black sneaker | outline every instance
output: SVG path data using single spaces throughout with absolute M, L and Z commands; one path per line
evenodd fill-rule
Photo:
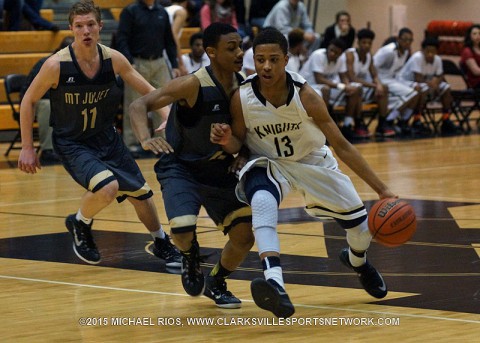
M 229 291 L 228 292 L 226 282 L 223 278 L 219 278 L 214 276 L 208 276 L 205 280 L 205 288 L 204 295 L 211 299 L 215 302 L 218 307 L 232 309 L 241 307 L 241 301 L 237 298 Z
M 441 134 L 444 135 L 448 136 L 449 135 L 455 135 L 461 133 L 461 129 L 460 127 L 455 125 L 450 119 L 448 119 L 442 121 L 441 130 Z
M 432 133 L 431 129 L 427 126 L 420 120 L 416 120 L 412 123 L 411 127 L 413 135 L 421 136 L 423 137 L 430 136 Z
M 368 261 L 363 265 L 359 267 L 353 267 L 350 262 L 349 257 L 349 248 L 344 248 L 341 252 L 339 257 L 341 262 L 346 266 L 351 269 L 352 269 L 357 273 L 361 283 L 367 293 L 376 298 L 380 299 L 385 297 L 388 292 L 387 287 L 381 275 Z
M 161 259 L 165 260 L 166 267 L 175 268 L 182 268 L 182 256 L 175 246 L 172 244 L 168 235 L 165 235 L 165 239 L 155 238 L 153 249 L 153 254 L 157 257 Z
M 340 130 L 341 132 L 348 141 L 353 141 L 355 137 L 353 127 L 350 125 L 346 125 L 348 126 L 343 126 Z
M 252 280 L 251 287 L 251 292 L 255 303 L 258 307 L 271 312 L 280 318 L 287 318 L 293 315 L 295 311 L 294 307 L 285 291 L 277 282 L 272 279 L 264 280 L 266 279 L 259 278 Z
M 82 260 L 90 264 L 97 264 L 100 262 L 101 258 L 94 241 L 92 236 L 91 229 L 93 222 L 89 225 L 77 220 L 75 214 L 67 216 L 65 223 L 68 230 L 72 235 L 73 239 L 73 248 L 76 255 Z
M 183 257 L 182 264 L 182 284 L 186 293 L 192 296 L 198 296 L 204 293 L 205 285 L 205 279 L 200 266 L 199 246 L 197 241 L 195 238 L 192 242 L 192 247 L 189 249 L 188 254 L 182 253 Z

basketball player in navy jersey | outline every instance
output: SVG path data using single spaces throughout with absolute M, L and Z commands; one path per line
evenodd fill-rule
M 102 24 L 100 10 L 91 0 L 85 0 L 74 4 L 70 10 L 69 21 L 75 42 L 48 58 L 25 94 L 21 106 L 22 149 L 19 157 L 18 166 L 23 172 L 35 174 L 41 166 L 33 146 L 32 128 L 35 104 L 46 92 L 50 90 L 52 138 L 55 151 L 60 157 L 65 168 L 75 181 L 86 189 L 78 213 L 67 216 L 66 225 L 73 238 L 73 247 L 77 257 L 90 264 L 98 264 L 101 258 L 91 232 L 93 217 L 108 205 L 116 198 L 118 202 L 128 199 L 134 207 L 139 218 L 149 231 L 154 239 L 154 254 L 166 261 L 168 267 L 181 267 L 181 256 L 162 229 L 153 199 L 153 193 L 141 173 L 135 161 L 124 144 L 122 139 L 113 126 L 113 122 L 121 100 L 121 91 L 116 84 L 116 74 L 142 94 L 146 94 L 154 89 L 130 64 L 122 54 L 98 43 Z
M 213 23 L 203 32 L 203 44 L 210 61 L 210 66 L 200 68 L 195 73 L 172 80 L 163 87 L 136 100 L 130 107 L 133 128 L 144 149 L 158 153 L 162 153 L 154 168 L 161 186 L 166 211 L 171 228 L 172 238 L 184 257 L 183 262 L 182 283 L 185 290 L 189 295 L 196 296 L 203 294 L 214 300 L 217 306 L 225 308 L 237 308 L 241 306 L 240 300 L 227 290 L 226 279 L 240 264 L 253 245 L 254 239 L 251 227 L 251 211 L 249 206 L 239 201 L 234 194 L 237 181 L 234 164 L 242 162 L 222 150 L 220 146 L 210 143 L 210 128 L 213 123 L 230 121 L 229 107 L 231 94 L 237 89 L 242 77 L 238 73 L 243 66 L 242 38 L 232 26 L 220 23 Z M 199 244 L 196 237 L 196 225 L 201 206 L 204 206 L 209 216 L 229 238 L 222 252 L 220 260 L 205 280 L 200 266 L 199 253 Z M 161 108 L 172 103 L 174 103 L 166 125 L 167 146 L 161 138 L 152 138 L 148 129 L 147 112 Z
M 277 29 L 267 29 L 258 34 L 253 43 L 255 66 L 257 74 L 251 75 L 233 96 L 231 105 L 232 125 L 218 123 L 212 126 L 211 141 L 220 144 L 227 153 L 237 153 L 244 142 L 250 150 L 252 158 L 241 171 L 237 194 L 241 200 L 250 204 L 252 208 L 252 219 L 256 241 L 264 271 L 265 279 L 259 278 L 252 281 L 251 288 L 253 299 L 258 306 L 272 312 L 279 317 L 290 317 L 294 312 L 294 308 L 285 290 L 280 261 L 280 245 L 276 230 L 278 207 L 282 199 L 292 189 L 304 194 L 307 212 L 312 216 L 333 217 L 345 229 L 349 247 L 342 250 L 340 256 L 342 262 L 357 273 L 364 288 L 372 297 L 383 298 L 387 293 L 387 287 L 380 274 L 366 259 L 366 251 L 372 239 L 367 224 L 367 212 L 350 179 L 338 169 L 338 164 L 331 151 L 325 144 L 326 138 L 342 160 L 383 198 L 396 197 L 376 175 L 353 145 L 346 140 L 329 114 L 323 100 L 298 73 L 284 71 L 288 61 L 288 45 L 284 36 Z

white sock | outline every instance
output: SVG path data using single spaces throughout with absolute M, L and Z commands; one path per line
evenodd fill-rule
M 275 267 L 267 269 L 264 271 L 265 279 L 272 279 L 276 281 L 283 289 L 285 289 L 285 285 L 283 280 L 282 269 L 281 267 Z
M 351 248 L 349 248 L 349 259 L 351 264 L 355 267 L 359 267 L 365 264 L 366 262 L 366 254 L 365 252 L 363 257 L 359 257 L 353 254 L 351 250 Z
M 165 239 L 165 233 L 163 229 L 161 228 L 159 230 L 152 232 L 151 230 L 150 233 L 154 240 L 156 238 L 162 239 Z
M 93 219 L 91 218 L 87 218 L 83 216 L 80 209 L 79 209 L 76 215 L 76 219 L 77 221 L 81 221 L 88 225 L 90 225 Z

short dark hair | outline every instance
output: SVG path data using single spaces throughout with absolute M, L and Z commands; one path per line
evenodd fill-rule
M 439 46 L 439 41 L 437 37 L 435 37 L 429 36 L 431 37 L 427 37 L 422 41 L 421 46 L 422 49 L 426 48 L 428 46 L 433 46 L 437 48 L 438 50 Z
M 288 34 L 288 43 L 290 48 L 293 48 L 303 43 L 304 39 L 304 30 L 300 28 L 294 28 L 296 29 L 292 29 Z
M 198 32 L 192 35 L 191 36 L 189 40 L 189 45 L 192 46 L 194 44 L 195 40 L 200 39 L 204 40 L 203 39 L 203 34 L 202 32 Z
M 413 34 L 412 30 L 406 27 L 400 29 L 398 34 L 398 38 L 402 38 L 400 37 L 404 34 L 409 34 L 413 35 Z
M 350 15 L 347 11 L 343 10 L 336 13 L 336 22 L 337 24 L 341 16 L 348 16 L 350 19 Z
M 360 29 L 357 34 L 357 38 L 358 40 L 365 39 L 369 39 L 373 40 L 375 38 L 375 34 L 372 30 L 365 28 L 364 29 Z
M 286 55 L 288 54 L 288 44 L 287 40 L 283 34 L 277 29 L 272 27 L 267 27 L 257 34 L 253 42 L 253 50 L 255 53 L 255 50 L 258 45 L 269 44 L 278 44 L 283 53 Z
M 341 49 L 342 52 L 346 50 L 346 44 L 342 39 L 336 38 L 332 40 L 331 40 L 328 45 L 333 45 Z
M 233 26 L 219 22 L 215 22 L 210 25 L 204 30 L 203 35 L 203 46 L 205 50 L 209 47 L 216 47 L 220 39 L 220 36 L 225 35 L 231 33 L 237 33 L 237 30 Z

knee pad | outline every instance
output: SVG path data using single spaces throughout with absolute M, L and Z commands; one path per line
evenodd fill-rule
M 277 205 L 281 202 L 281 198 L 278 190 L 276 185 L 270 180 L 267 174 L 267 169 L 262 167 L 255 167 L 247 172 L 246 176 L 245 185 L 245 194 L 249 203 L 251 204 L 253 196 L 257 191 L 261 190 L 265 190 L 272 194 L 276 200 Z
M 280 244 L 277 232 L 275 227 L 260 227 L 262 228 L 255 229 L 254 233 L 259 255 L 266 252 L 275 252 L 280 253 Z
M 359 225 L 346 230 L 346 235 L 347 241 L 350 247 L 354 250 L 359 252 L 367 250 L 370 245 L 372 238 L 368 228 L 367 219 Z
M 253 196 L 251 201 L 252 213 L 252 222 L 255 237 L 259 254 L 270 251 L 277 252 L 279 253 L 280 247 L 278 236 L 276 229 L 278 218 L 278 206 L 275 197 L 267 191 L 263 190 L 258 190 Z

